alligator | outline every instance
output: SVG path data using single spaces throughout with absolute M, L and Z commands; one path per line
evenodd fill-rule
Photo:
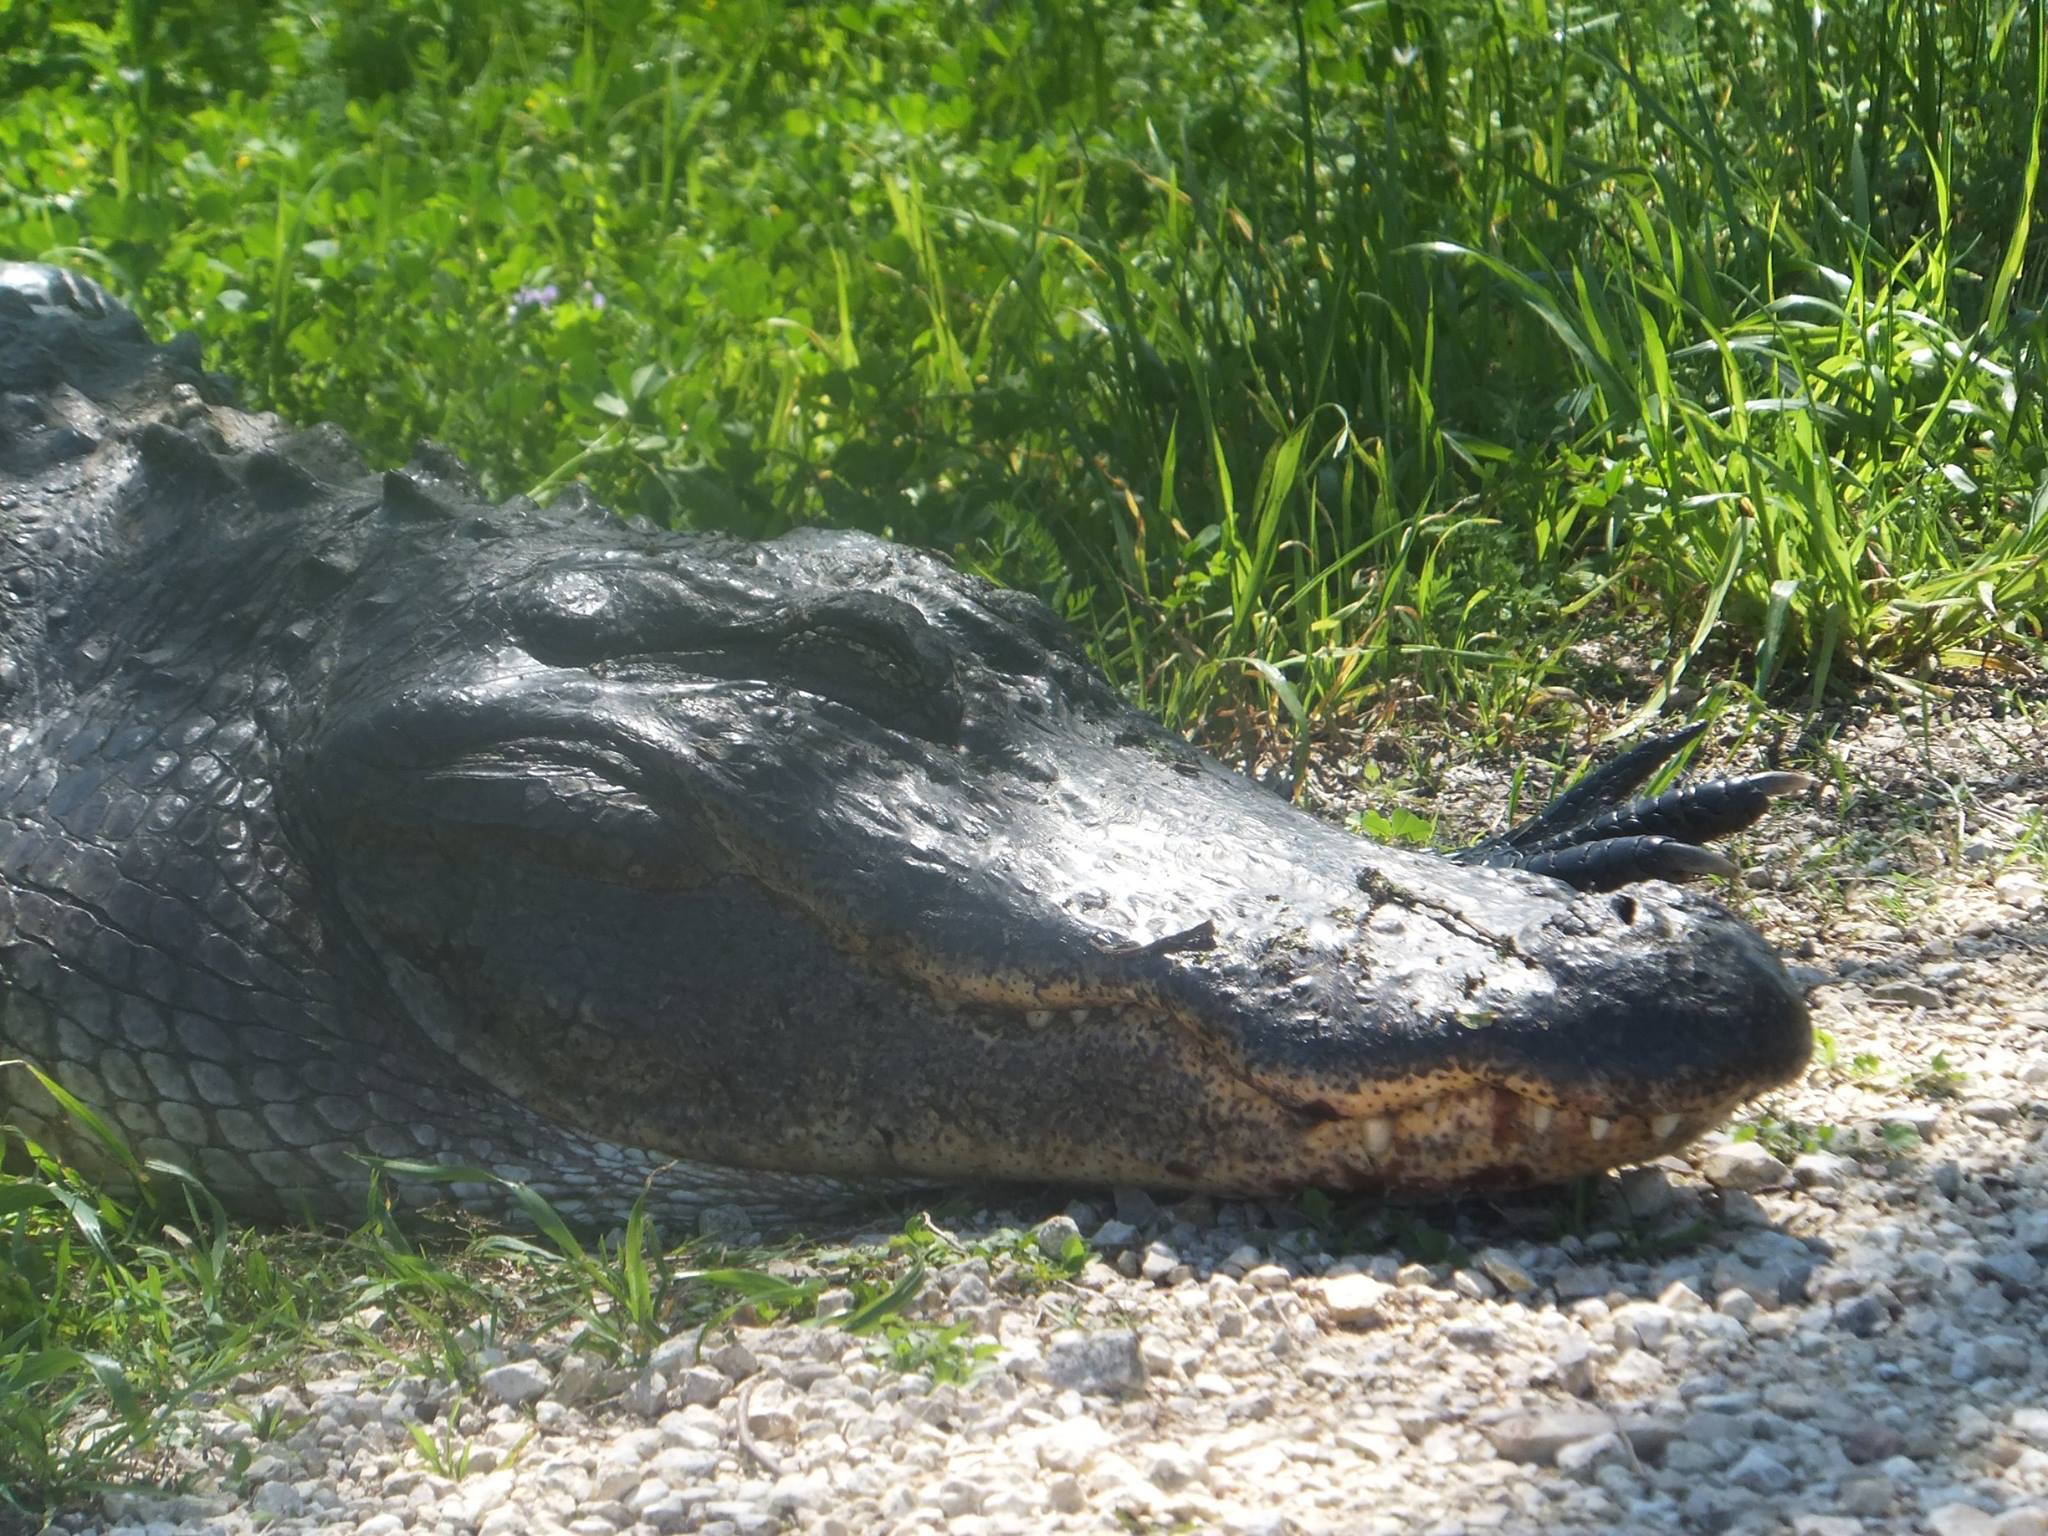
M 0 1057 L 0 1120 L 38 1144 L 117 1172 L 90 1115 L 144 1158 L 186 1168 L 236 1211 L 276 1219 L 359 1215 L 373 1174 L 407 1197 L 505 1209 L 517 1184 L 596 1224 L 642 1197 L 663 1221 L 804 1222 L 912 1187 L 1011 1180 L 1264 1196 L 1315 1186 L 1416 1198 L 1555 1182 L 1672 1151 L 1803 1067 L 1811 1046 L 1803 994 L 1754 930 L 1678 877 L 1732 867 L 1699 844 L 1749 822 L 1800 778 L 1782 773 L 1619 803 L 1689 732 L 1642 747 L 1528 824 L 1458 857 L 1373 844 L 1300 810 L 1129 706 L 1046 605 L 892 541 L 807 528 L 758 544 L 609 516 L 583 491 L 492 506 L 453 454 L 425 444 L 403 469 L 373 473 L 341 432 L 242 409 L 187 336 L 155 346 L 134 313 L 89 279 L 34 263 L 0 263 Z

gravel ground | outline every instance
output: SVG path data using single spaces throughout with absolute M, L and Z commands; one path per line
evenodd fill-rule
M 1308 1225 L 1298 1209 L 1196 1200 L 1163 1207 L 1137 1191 L 1091 1192 L 1065 1208 L 986 1212 L 953 1226 L 964 1239 L 1009 1223 L 1089 1236 L 1095 1256 L 1073 1286 L 1024 1295 L 1013 1267 L 976 1258 L 937 1274 L 921 1305 L 993 1349 L 965 1385 L 896 1370 L 843 1331 L 745 1326 L 664 1345 L 647 1376 L 619 1377 L 539 1340 L 486 1349 L 482 1397 L 453 1409 L 449 1385 L 335 1356 L 194 1411 L 190 1452 L 200 1491 L 169 1499 L 119 1497 L 67 1526 L 129 1533 L 355 1531 L 357 1536 L 925 1531 L 1686 1531 L 2048 1536 L 2048 827 L 2048 743 L 2041 728 L 1965 702 L 1928 721 L 1877 715 L 1845 726 L 1832 745 L 1840 781 L 1778 815 L 1743 852 L 1750 874 L 1735 898 L 1798 965 L 1829 1041 L 1806 1082 L 1760 1106 L 1770 1123 L 1756 1140 L 1716 1139 L 1606 1182 L 1591 1210 L 1575 1213 L 1554 1198 L 1423 1212 L 1470 1257 L 1458 1265 L 1343 1251 L 1340 1221 Z M 404 1427 L 420 1419 L 473 1451 L 459 1480 L 429 1469 Z M 1453 805 L 1497 797 L 1498 767 L 1447 776 Z

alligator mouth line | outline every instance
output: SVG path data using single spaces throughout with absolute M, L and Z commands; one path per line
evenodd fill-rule
M 1200 1164 L 1168 1163 L 1166 1183 L 1218 1193 L 1286 1193 L 1310 1186 L 1426 1198 L 1478 1190 L 1504 1192 L 1559 1184 L 1670 1154 L 1721 1124 L 1748 1095 L 1745 1091 L 1686 1098 L 1678 1107 L 1639 1109 L 1568 1102 L 1555 1086 L 1533 1078 L 1495 1076 L 1473 1068 L 1440 1069 L 1401 1080 L 1356 1083 L 1340 1094 L 1324 1094 L 1257 1071 L 1179 1008 L 1150 1006 L 1007 1009 L 998 1014 L 1037 1034 L 1108 1019 L 1144 1030 L 1171 1027 L 1184 1047 L 1179 1061 L 1189 1076 L 1207 1081 L 1215 1098 L 1236 1100 L 1246 1121 L 1266 1128 L 1249 1139 L 1218 1139 Z M 993 1022 L 990 1015 L 962 1001 L 936 1004 L 953 1018 Z M 1128 1176 L 1106 1168 L 1112 1183 Z
M 1474 1083 L 1365 1116 L 1331 1116 L 1306 1130 L 1305 1141 L 1330 1170 L 1328 1182 L 1348 1188 L 1429 1192 L 1479 1188 L 1508 1189 L 1563 1183 L 1619 1165 L 1649 1161 L 1673 1151 L 1723 1122 L 1740 1095 L 1683 1110 L 1605 1115 L 1547 1102 L 1496 1083 Z

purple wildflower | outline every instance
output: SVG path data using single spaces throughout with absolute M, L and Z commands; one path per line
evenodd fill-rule
M 560 294 L 559 289 L 553 282 L 540 287 L 525 286 L 517 290 L 508 309 L 508 316 L 515 316 L 520 309 L 529 307 L 548 308 L 558 301 Z
M 521 311 L 528 308 L 549 309 L 562 300 L 562 291 L 556 283 L 551 282 L 538 286 L 523 286 L 516 290 L 506 309 L 507 319 L 516 319 Z M 581 284 L 581 298 L 591 309 L 602 311 L 606 306 L 606 296 L 587 280 Z

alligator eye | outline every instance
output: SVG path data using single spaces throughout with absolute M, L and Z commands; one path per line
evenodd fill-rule
M 553 666 L 586 667 L 626 657 L 695 649 L 717 635 L 719 626 L 702 612 L 702 600 L 674 576 L 660 570 L 572 565 L 552 569 L 511 589 L 502 600 L 500 615 L 511 636 L 537 660 Z
M 930 738 L 953 740 L 962 720 L 962 707 L 949 648 L 914 606 L 873 592 L 840 593 L 805 605 L 761 631 L 781 678 L 805 691 L 848 705 L 887 727 Z
M 508 631 L 533 658 L 550 666 L 583 668 L 613 679 L 727 678 L 781 685 L 840 703 L 893 730 L 941 742 L 956 739 L 963 709 L 948 642 L 912 604 L 869 591 L 838 592 L 796 603 L 766 619 L 717 607 L 714 598 L 659 570 L 569 566 L 552 570 L 508 592 L 499 610 Z

